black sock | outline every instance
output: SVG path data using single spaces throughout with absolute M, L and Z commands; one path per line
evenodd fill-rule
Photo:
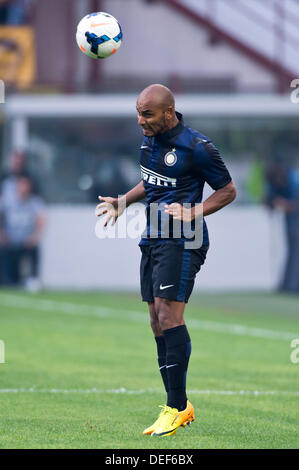
M 168 392 L 168 382 L 166 364 L 166 347 L 165 340 L 163 336 L 159 336 L 155 338 L 157 346 L 158 360 L 159 368 L 164 385 L 166 392 Z
M 168 329 L 163 332 L 163 335 L 165 339 L 166 347 L 166 356 L 168 387 L 168 394 L 167 405 L 173 408 L 177 408 L 179 412 L 183 410 L 187 407 L 186 384 L 186 377 L 189 359 L 191 352 L 191 343 L 189 334 L 185 325 L 180 325 L 180 326 Z

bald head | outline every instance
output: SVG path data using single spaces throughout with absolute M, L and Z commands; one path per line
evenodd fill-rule
M 140 94 L 137 102 L 144 102 L 165 108 L 170 107 L 175 107 L 175 102 L 173 94 L 166 86 L 159 84 L 154 84 L 145 88 Z
M 142 127 L 144 135 L 151 136 L 165 132 L 173 127 L 177 124 L 178 120 L 175 113 L 175 102 L 173 94 L 168 88 L 160 84 L 152 84 L 144 89 L 139 95 L 137 100 L 138 124 Z

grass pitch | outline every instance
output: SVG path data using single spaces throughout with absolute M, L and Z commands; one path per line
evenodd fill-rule
M 185 318 L 193 342 L 187 382 L 189 398 L 195 408 L 196 421 L 189 427 L 177 431 L 176 435 L 165 438 L 142 437 L 142 431 L 155 420 L 159 411 L 158 405 L 166 402 L 157 365 L 155 344 L 148 322 L 147 307 L 137 295 L 102 293 L 97 294 L 44 292 L 36 295 L 2 290 L 0 294 L 0 338 L 5 343 L 5 363 L 0 363 L 0 448 L 63 448 L 138 449 L 299 448 L 298 422 L 299 408 L 299 363 L 291 363 L 291 340 L 299 337 L 299 298 L 271 294 L 203 294 L 192 298 L 187 308 Z

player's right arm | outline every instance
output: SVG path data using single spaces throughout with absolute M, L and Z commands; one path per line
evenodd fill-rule
M 97 207 L 98 211 L 97 215 L 100 216 L 104 214 L 108 214 L 107 218 L 104 224 L 105 228 L 112 218 L 112 225 L 115 224 L 119 216 L 123 213 L 125 209 L 133 203 L 143 200 L 146 194 L 144 188 L 143 181 L 142 181 L 124 195 L 118 198 L 98 196 L 98 200 L 102 201 Z

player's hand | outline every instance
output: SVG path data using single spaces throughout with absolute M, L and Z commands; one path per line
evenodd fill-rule
M 169 205 L 165 205 L 165 213 L 167 213 L 171 216 L 176 220 L 181 220 L 185 222 L 191 222 L 193 219 L 191 208 L 186 208 L 182 205 L 178 203 L 173 203 Z
M 108 215 L 103 226 L 106 227 L 112 218 L 112 222 L 111 226 L 113 226 L 116 222 L 119 216 L 124 212 L 125 208 L 125 204 L 121 204 L 121 199 L 109 197 L 105 197 L 99 196 L 98 197 L 99 200 L 104 201 L 96 206 L 98 210 L 97 216 L 101 216 L 105 214 L 109 214 Z

